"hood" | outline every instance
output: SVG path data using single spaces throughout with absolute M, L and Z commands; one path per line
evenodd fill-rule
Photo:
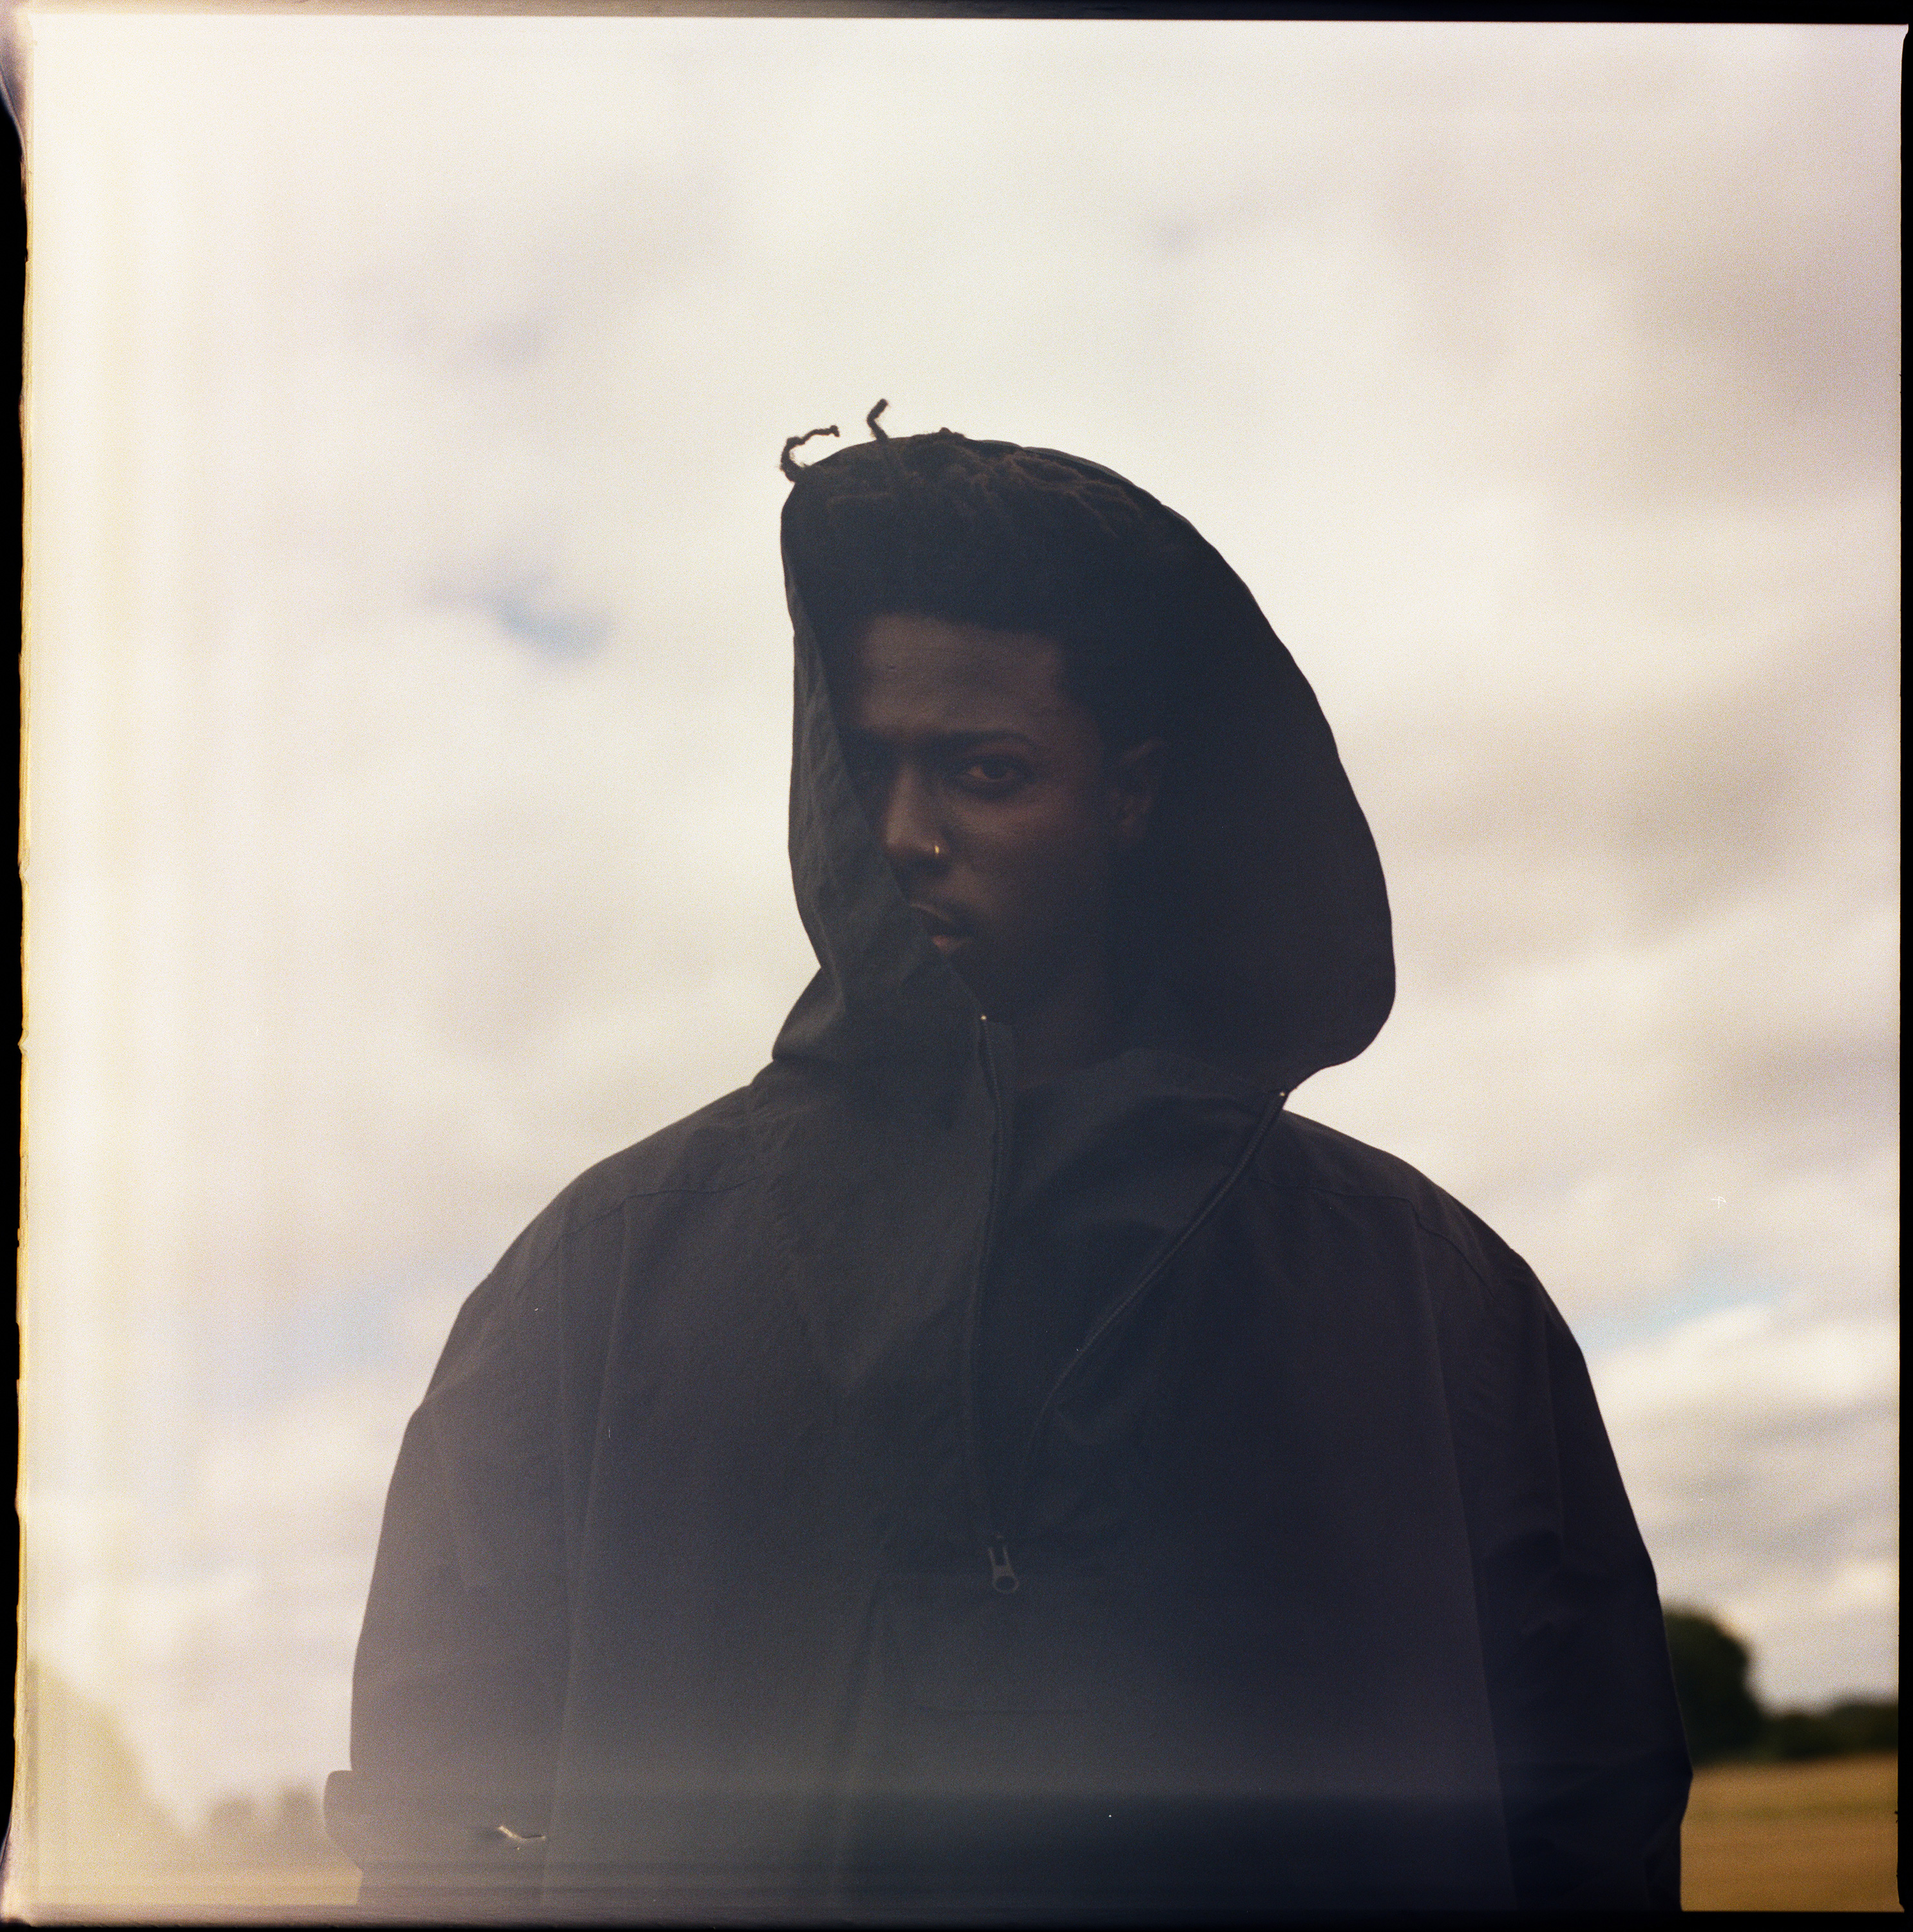
M 1287 1092 L 1314 1072 L 1357 1056 L 1379 1032 L 1393 1000 L 1394 976 L 1389 904 L 1377 851 L 1314 694 L 1238 575 L 1185 519 L 1173 518 L 1194 549 L 1172 709 L 1177 723 L 1152 836 L 1155 864 L 1129 941 L 1150 979 L 1172 992 L 1185 1020 L 1181 1050 L 1272 1090 Z M 783 518 L 785 573 L 796 650 L 789 844 L 797 903 L 821 968 L 779 1033 L 776 1057 L 862 1066 L 887 1062 L 929 1078 L 974 1056 L 981 1016 L 975 1001 L 909 910 L 859 805 L 842 755 L 822 656 L 806 608 L 807 557 L 791 507 L 806 487 L 806 470 L 794 485 Z M 1104 467 L 1053 450 L 1031 452 L 1088 478 L 1115 484 L 1158 515 L 1175 514 Z M 845 449 L 811 466 L 819 472 L 854 455 Z M 972 447 L 993 454 L 1017 446 L 973 441 Z

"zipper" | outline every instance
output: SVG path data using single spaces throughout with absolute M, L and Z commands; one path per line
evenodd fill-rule
M 1041 1406 L 1023 1449 L 1005 1528 L 1017 1525 L 1032 1479 L 1036 1451 L 1047 1421 L 1073 1374 L 1103 1339 L 1162 1276 L 1182 1250 L 1219 1208 L 1248 1167 L 1282 1111 L 1288 1096 L 1286 1090 L 1276 1094 L 1256 1125 L 1236 1161 L 1191 1219 L 1126 1292 L 1107 1310 L 1059 1374 Z M 1011 1591 L 1018 1588 L 1004 1532 L 998 1532 L 990 1553 L 993 1587 Z M 997 1582 L 999 1551 L 1008 1583 Z
M 1020 1586 L 1020 1582 L 1011 1560 L 1007 1539 L 999 1538 L 986 1546 L 986 1554 L 990 1566 L 992 1589 L 1003 1594 L 1014 1593 Z
M 981 1451 L 976 1357 L 982 1300 L 995 1242 L 1000 1204 L 1007 1183 L 1011 1122 L 1005 1101 L 1005 1082 L 996 1058 L 998 1036 L 1007 1030 L 993 1027 L 986 1016 L 981 1022 L 981 1061 L 996 1125 L 990 1183 L 982 1248 L 967 1310 L 963 1341 L 965 1456 L 975 1523 L 981 1532 L 992 1589 L 1000 1594 L 1014 1593 L 1020 1586 L 1004 1531 L 994 1520 Z

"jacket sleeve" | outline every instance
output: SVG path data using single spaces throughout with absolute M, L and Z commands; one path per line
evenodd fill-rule
M 408 1425 L 390 1486 L 354 1672 L 351 1768 L 329 1780 L 325 1805 L 330 1834 L 362 1869 L 361 1907 L 387 1916 L 518 1918 L 536 1902 L 566 1664 L 563 1496 L 551 1307 L 508 1258 L 460 1313 L 424 1402 Z
M 1517 1896 L 1524 1910 L 1679 1910 L 1680 1828 L 1691 1775 L 1654 1572 L 1625 1493 L 1582 1356 L 1563 1320 L 1524 1263 L 1478 1222 L 1471 1229 L 1487 1262 L 1467 1360 L 1455 1363 L 1457 1436 L 1474 1558 L 1484 1648 Z

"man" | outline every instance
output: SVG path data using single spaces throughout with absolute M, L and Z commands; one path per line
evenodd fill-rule
M 364 1903 L 389 1911 L 701 1918 L 1221 1918 L 1335 1908 L 1674 1907 L 1687 1766 L 1656 1591 L 1575 1346 L 1531 1274 L 1488 1230 L 1410 1168 L 1286 1111 L 1296 1084 L 1368 1044 L 1393 996 L 1389 916 L 1378 859 L 1312 694 L 1239 580 L 1189 526 L 1124 480 L 1079 459 L 952 435 L 888 439 L 789 472 L 783 539 L 797 660 L 790 847 L 798 902 L 821 964 L 753 1084 L 587 1173 L 533 1222 L 461 1311 L 395 1474 L 356 1669 L 353 1767 L 328 1792 L 333 1832 L 366 1869 Z

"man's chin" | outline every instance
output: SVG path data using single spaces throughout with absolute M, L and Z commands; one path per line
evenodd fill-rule
M 976 1000 L 982 1012 L 988 1018 L 1001 1020 L 1008 1018 L 1008 1000 L 989 968 L 988 960 L 980 956 L 975 936 L 968 934 L 932 936 L 932 943 Z
M 1041 1002 L 1040 988 L 1054 982 L 1037 979 L 1028 970 L 1007 970 L 1001 955 L 972 927 L 950 932 L 929 932 L 931 943 L 972 994 L 983 1014 L 993 1021 L 1013 1024 Z

